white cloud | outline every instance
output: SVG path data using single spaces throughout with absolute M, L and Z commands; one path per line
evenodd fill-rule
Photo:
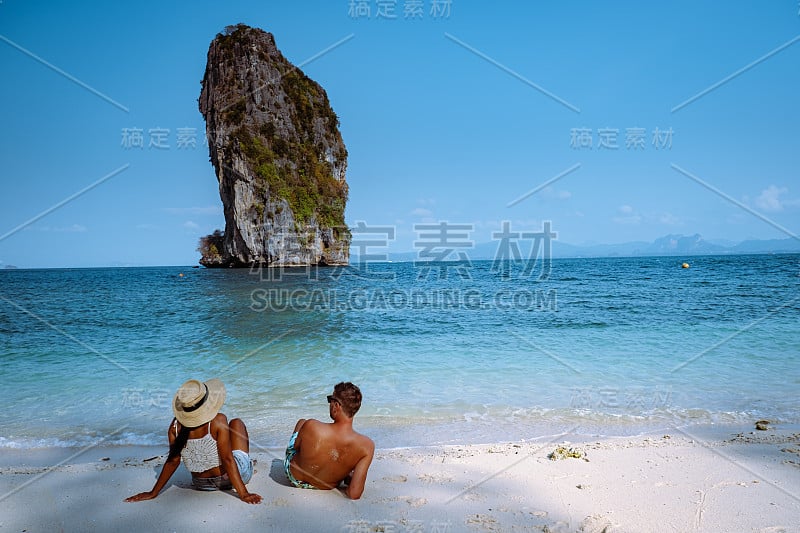
M 541 192 L 541 196 L 545 198 L 553 198 L 561 200 L 565 200 L 570 199 L 572 195 L 570 191 L 564 190 L 560 190 L 556 189 L 550 186 L 544 188 Z
M 539 231 L 542 227 L 543 221 L 539 219 L 517 219 L 511 221 L 510 227 L 511 231 Z M 501 228 L 500 224 L 498 224 L 497 228 Z
M 59 226 L 55 227 L 51 226 L 42 226 L 27 228 L 24 229 L 28 229 L 45 232 L 51 232 L 74 233 L 82 233 L 88 231 L 87 227 L 80 224 L 74 224 L 66 226 Z
M 638 214 L 632 206 L 628 205 L 622 205 L 617 210 L 619 214 L 616 216 L 612 217 L 612 221 L 618 224 L 633 225 L 639 224 L 642 220 L 642 216 Z
M 183 223 L 183 227 L 186 229 L 191 230 L 197 230 L 199 229 L 199 225 L 190 220 Z
M 631 215 L 633 216 L 621 217 L 613 217 L 612 220 L 616 223 L 621 224 L 632 225 L 636 225 L 640 223 L 642 219 L 642 217 L 638 215 Z
M 80 233 L 88 231 L 85 226 L 78 224 L 73 224 L 68 226 L 60 227 L 53 228 L 53 231 L 59 232 Z
M 666 225 L 672 225 L 670 226 L 679 225 L 682 223 L 680 219 L 670 213 L 664 213 L 659 216 L 659 222 Z
M 496 220 L 475 221 L 474 226 L 476 230 L 480 230 L 487 231 L 491 233 L 499 232 L 503 231 L 504 223 L 508 222 L 508 229 L 510 232 L 531 231 L 539 231 L 542 226 L 542 221 L 538 219 L 530 219 Z
M 433 214 L 431 210 L 425 208 L 419 207 L 412 210 L 410 214 L 413 216 L 424 217 L 431 217 Z
M 788 192 L 788 189 L 784 187 L 778 187 L 774 185 L 771 185 L 763 190 L 759 196 L 755 200 L 756 206 L 766 211 L 779 211 L 783 210 L 784 206 L 780 196 Z
M 222 206 L 208 206 L 206 207 L 171 207 L 162 209 L 167 213 L 177 215 L 184 215 L 207 216 L 222 214 Z

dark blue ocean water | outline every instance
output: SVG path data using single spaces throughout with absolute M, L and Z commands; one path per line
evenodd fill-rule
M 327 417 L 326 395 L 337 381 L 350 380 L 361 386 L 365 401 L 355 426 L 374 437 L 379 446 L 492 441 L 532 438 L 567 431 L 595 434 L 622 434 L 696 424 L 736 424 L 764 418 L 790 423 L 800 423 L 800 255 L 746 256 L 660 257 L 554 260 L 549 269 L 479 262 L 423 268 L 410 263 L 373 264 L 345 269 L 296 269 L 288 271 L 208 270 L 191 267 L 0 271 L 0 428 L 0 447 L 87 445 L 102 439 L 117 444 L 164 444 L 174 391 L 185 379 L 220 377 L 229 390 L 223 413 L 244 418 L 260 446 L 283 445 L 297 417 Z

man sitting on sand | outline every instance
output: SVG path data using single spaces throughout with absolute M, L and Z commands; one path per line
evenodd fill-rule
M 354 417 L 361 405 L 362 395 L 358 387 L 349 382 L 336 384 L 332 395 L 327 396 L 330 416 L 334 423 L 324 423 L 314 419 L 300 419 L 297 423 L 286 450 L 284 465 L 287 478 L 297 488 L 323 489 L 330 490 L 342 484 L 344 493 L 352 499 L 359 499 L 363 493 L 368 469 L 373 458 L 374 444 L 371 439 L 354 431 L 352 427 Z

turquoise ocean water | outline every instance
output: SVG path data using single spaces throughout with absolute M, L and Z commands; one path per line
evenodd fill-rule
M 759 418 L 800 424 L 800 255 L 662 257 L 553 260 L 547 272 L 541 263 L 527 273 L 522 265 L 481 262 L 423 268 L 410 263 L 386 263 L 340 269 L 297 269 L 286 271 L 210 270 L 187 267 L 0 271 L 0 447 L 83 446 L 102 441 L 109 444 L 164 444 L 173 392 L 185 379 L 219 377 L 227 384 L 228 396 L 223 412 L 246 419 L 254 442 L 261 446 L 283 446 L 297 417 L 327 418 L 326 396 L 337 381 L 351 380 L 361 387 L 365 400 L 355 426 L 375 439 L 379 447 L 532 439 L 567 431 L 584 434 L 622 435 L 678 426 L 749 423 Z

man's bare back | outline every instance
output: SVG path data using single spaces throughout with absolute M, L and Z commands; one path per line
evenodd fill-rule
M 343 481 L 348 485 L 344 491 L 351 499 L 359 499 L 363 492 L 367 473 L 374 454 L 374 444 L 371 439 L 354 431 L 352 425 L 353 405 L 356 411 L 360 405 L 361 396 L 358 388 L 349 383 L 336 385 L 333 395 L 329 396 L 330 412 L 333 423 L 325 423 L 312 419 L 298 421 L 287 449 L 286 472 L 290 480 L 295 486 L 306 488 L 332 489 L 338 487 Z M 358 403 L 354 403 L 353 397 L 357 397 Z

